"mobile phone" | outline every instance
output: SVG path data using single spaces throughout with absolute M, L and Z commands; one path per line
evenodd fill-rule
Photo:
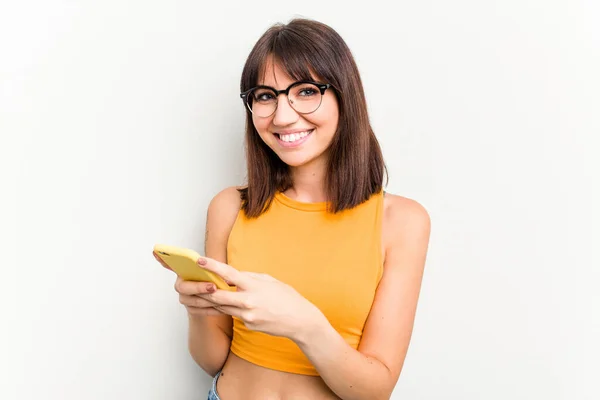
M 160 244 L 156 244 L 153 250 L 156 255 L 174 272 L 180 277 L 185 280 L 208 282 L 214 283 L 218 289 L 227 290 L 234 290 L 235 288 L 229 285 L 219 276 L 201 267 L 197 262 L 201 256 L 193 250 L 185 248 Z

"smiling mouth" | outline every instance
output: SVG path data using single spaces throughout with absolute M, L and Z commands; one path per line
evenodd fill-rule
M 311 129 L 309 130 L 295 133 L 291 134 L 281 134 L 275 133 L 275 135 L 278 139 L 281 142 L 292 145 L 292 144 L 296 144 L 304 141 L 314 130 L 315 129 Z

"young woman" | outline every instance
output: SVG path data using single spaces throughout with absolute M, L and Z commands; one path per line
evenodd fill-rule
M 246 137 L 248 177 L 247 187 L 225 189 L 214 197 L 208 208 L 205 254 L 198 265 L 218 274 L 237 287 L 235 292 L 216 290 L 213 284 L 178 280 L 175 287 L 189 313 L 189 349 L 195 361 L 215 379 L 208 399 L 236 400 L 299 399 L 388 399 L 399 377 L 409 345 L 429 241 L 430 223 L 427 211 L 416 201 L 382 191 L 385 168 L 380 148 L 369 122 L 361 79 L 349 48 L 332 28 L 313 20 L 297 19 L 285 25 L 274 25 L 259 39 L 248 58 L 241 77 L 241 98 L 247 110 Z

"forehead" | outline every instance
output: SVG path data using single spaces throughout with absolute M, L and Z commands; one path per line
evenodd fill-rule
M 258 83 L 260 85 L 264 85 L 276 87 L 281 86 L 286 86 L 295 81 L 282 67 L 280 63 L 274 61 L 273 57 L 268 57 L 263 64 L 259 74 Z
M 264 85 L 271 86 L 278 89 L 284 89 L 295 81 L 302 80 L 317 80 L 314 73 L 309 72 L 309 76 L 303 76 L 306 74 L 298 74 L 298 76 L 293 76 L 285 67 L 282 62 L 277 61 L 270 55 L 264 62 L 260 70 L 258 78 L 258 85 Z

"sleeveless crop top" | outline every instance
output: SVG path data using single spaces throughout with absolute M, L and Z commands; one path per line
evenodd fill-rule
M 321 310 L 331 324 L 352 348 L 357 349 L 383 270 L 381 235 L 384 191 L 381 191 L 355 208 L 336 214 L 326 212 L 327 203 L 307 203 L 296 201 L 279 192 L 266 212 L 256 219 L 247 219 L 241 209 L 231 230 L 227 246 L 227 263 L 239 270 L 268 274 L 292 287 Z M 318 376 L 316 369 L 296 344 L 290 339 L 249 330 L 240 319 L 233 317 L 233 337 L 230 350 L 239 357 L 260 366 L 272 369 L 299 374 Z

